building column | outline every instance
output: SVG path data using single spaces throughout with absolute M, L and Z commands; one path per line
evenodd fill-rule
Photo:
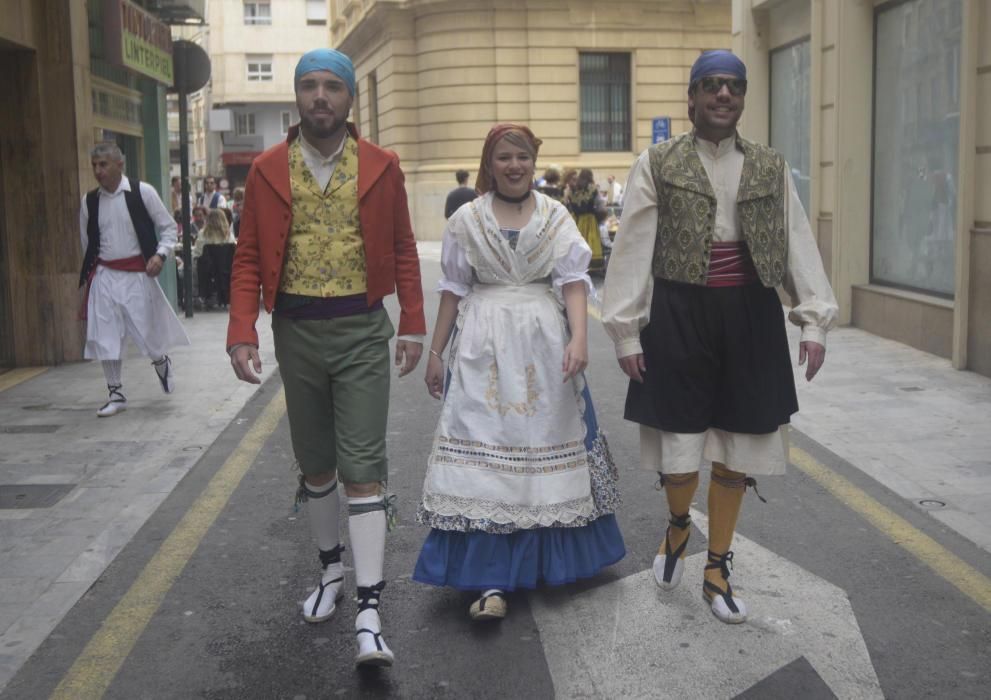
M 76 103 L 70 111 L 56 106 L 66 104 L 66 99 L 79 98 L 76 88 L 77 68 L 74 64 L 73 42 L 85 31 L 73 31 L 73 19 L 85 28 L 85 13 L 80 15 L 63 0 L 44 0 L 31 6 L 35 22 L 34 50 L 10 52 L 4 57 L 4 70 L 0 72 L 0 92 L 8 97 L 0 106 L 0 149 L 2 153 L 3 269 L 0 279 L 4 285 L 1 334 L 4 338 L 1 359 L 19 366 L 56 364 L 81 357 L 83 334 L 77 318 L 77 282 L 81 260 L 78 219 L 81 196 L 79 184 L 79 134 Z

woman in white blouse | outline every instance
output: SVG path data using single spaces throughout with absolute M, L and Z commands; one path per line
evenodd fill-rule
M 432 528 L 424 544 L 412 578 L 421 582 L 480 593 L 468 611 L 473 620 L 500 619 L 506 615 L 506 592 L 546 585 L 558 585 L 593 575 L 624 557 L 625 548 L 613 511 L 617 503 L 616 470 L 598 426 L 583 372 L 587 364 L 587 294 L 593 289 L 587 272 L 591 252 L 564 206 L 531 188 L 539 142 L 526 126 L 503 124 L 493 127 L 484 145 L 476 188 L 481 196 L 458 210 L 448 223 L 443 240 L 441 298 L 425 379 L 430 395 L 445 398 L 430 457 L 418 519 Z M 446 372 L 442 352 L 451 343 Z

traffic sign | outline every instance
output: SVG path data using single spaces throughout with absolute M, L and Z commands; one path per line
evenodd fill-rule
M 652 144 L 656 144 L 669 139 L 671 135 L 671 121 L 670 117 L 656 117 L 652 119 Z

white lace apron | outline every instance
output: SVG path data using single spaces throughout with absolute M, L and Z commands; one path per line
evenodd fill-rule
M 515 251 L 501 234 L 491 213 L 490 196 L 475 200 L 468 215 L 458 217 L 456 234 L 479 280 L 460 304 L 456 335 L 449 358 L 451 377 L 428 464 L 422 507 L 429 513 L 529 528 L 584 523 L 594 511 L 582 413 L 582 378 L 563 382 L 561 364 L 569 336 L 563 308 L 548 279 L 556 256 L 571 247 L 571 236 L 580 236 L 563 209 L 553 208 L 549 199 L 539 194 L 537 210 L 529 223 L 521 230 Z

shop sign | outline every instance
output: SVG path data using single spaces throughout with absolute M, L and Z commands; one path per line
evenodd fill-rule
M 142 105 L 140 97 L 126 96 L 94 84 L 92 88 L 92 105 L 94 114 L 100 117 L 132 125 L 141 128 L 142 122 Z
M 104 0 L 105 32 L 104 42 L 108 60 L 167 85 L 173 84 L 172 40 L 170 27 L 128 0 Z

